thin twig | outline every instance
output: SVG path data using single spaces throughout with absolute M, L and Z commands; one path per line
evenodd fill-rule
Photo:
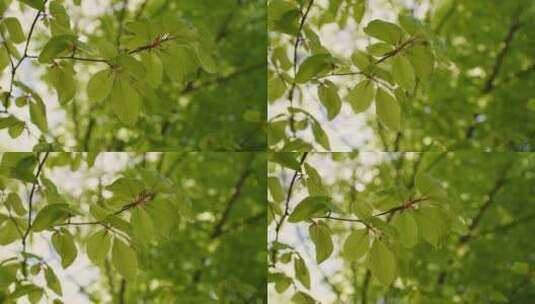
M 279 221 L 276 221 L 275 234 L 275 238 L 274 243 L 277 243 L 279 239 L 279 233 L 285 220 L 290 214 L 289 209 L 290 202 L 293 191 L 294 186 L 298 176 L 301 171 L 300 170 L 301 167 L 307 158 L 308 152 L 304 152 L 300 160 L 299 165 L 299 170 L 294 170 L 294 174 L 291 180 L 288 191 L 286 196 L 285 207 L 284 212 Z M 272 263 L 276 264 L 277 260 L 277 250 L 273 248 L 272 255 Z
M 5 105 L 8 105 L 8 101 L 11 96 L 12 95 L 16 72 L 25 59 L 28 58 L 28 51 L 30 42 L 37 22 L 43 10 L 39 10 L 36 14 L 33 20 L 25 43 L 24 52 L 22 56 L 16 64 L 13 63 L 11 56 L 8 49 L 8 54 L 10 58 L 11 66 L 11 77 L 10 82 L 9 89 L 5 96 Z M 48 0 L 44 0 L 43 5 L 44 7 Z M 6 48 L 7 50 L 7 45 Z
M 27 258 L 25 254 L 27 246 L 27 239 L 29 234 L 32 227 L 33 200 L 35 192 L 39 183 L 39 177 L 43 169 L 45 163 L 48 157 L 50 152 L 45 152 L 44 157 L 39 161 L 36 173 L 35 174 L 35 179 L 32 184 L 32 188 L 31 188 L 29 197 L 28 206 L 28 212 L 27 227 L 22 237 L 22 252 L 24 256 L 23 265 L 23 273 L 26 278 L 27 272 Z M 39 154 L 38 157 L 39 159 Z
M 399 206 L 394 207 L 385 211 L 381 212 L 377 214 L 371 215 L 371 217 L 378 217 L 380 216 L 392 214 L 398 211 L 404 210 L 408 209 L 417 204 L 424 202 L 429 200 L 426 198 L 419 198 L 417 199 L 409 200 L 409 201 Z M 360 219 L 346 218 L 339 217 L 329 215 L 325 216 L 321 216 L 316 218 L 330 220 L 343 221 L 348 222 L 352 222 L 361 223 L 367 225 L 366 223 L 367 222 Z
M 484 202 L 479 209 L 477 214 L 473 219 L 471 224 L 468 227 L 468 232 L 464 235 L 459 238 L 456 245 L 457 248 L 461 247 L 473 238 L 473 234 L 476 228 L 479 225 L 482 218 L 491 205 L 494 203 L 496 195 L 502 188 L 505 184 L 507 180 L 506 174 L 509 169 L 511 164 L 505 166 L 504 171 L 500 173 L 492 188 L 489 191 Z M 439 286 L 442 286 L 445 282 L 448 274 L 447 270 L 442 270 L 437 277 L 437 282 Z M 451 258 L 448 262 L 448 267 L 454 262 Z
M 247 179 L 252 173 L 252 169 L 251 167 L 255 156 L 252 152 L 246 162 L 245 168 L 234 186 L 234 191 L 231 197 L 227 201 L 225 209 L 219 221 L 215 224 L 213 229 L 209 236 L 210 240 L 214 240 L 220 237 L 223 233 L 223 228 L 228 220 L 231 211 L 236 202 L 239 198 L 242 192 L 242 189 Z M 203 269 L 197 269 L 192 275 L 192 283 L 196 284 L 202 279 Z M 202 256 L 200 264 L 203 265 L 206 261 L 208 256 Z
M 234 191 L 233 194 L 228 201 L 225 209 L 221 217 L 214 227 L 210 237 L 212 240 L 220 236 L 223 231 L 223 227 L 227 222 L 229 218 L 231 212 L 242 191 L 244 185 L 247 179 L 252 173 L 251 166 L 254 159 L 254 154 L 253 152 L 247 161 L 245 170 L 242 173 L 234 187 Z
M 123 0 L 122 4 L 122 8 L 118 22 L 119 22 L 117 35 L 116 40 L 117 49 L 120 49 L 120 40 L 122 36 L 123 32 L 124 22 L 127 12 L 128 4 L 128 0 Z
M 296 87 L 295 77 L 297 73 L 297 64 L 298 50 L 299 46 L 302 36 L 302 31 L 307 18 L 313 5 L 314 0 L 310 0 L 306 9 L 300 21 L 298 30 L 296 34 L 296 37 L 294 45 L 293 56 L 293 71 L 294 79 L 292 80 L 292 84 L 291 88 L 289 92 L 288 98 L 290 102 L 290 107 L 292 107 L 293 103 L 294 91 Z M 295 136 L 294 114 L 290 112 L 290 129 Z
M 513 14 L 511 22 L 508 31 L 501 44 L 502 46 L 495 60 L 488 78 L 486 80 L 483 85 L 481 89 L 481 95 L 485 95 L 490 93 L 494 88 L 494 82 L 497 77 L 501 67 L 504 59 L 510 49 L 510 46 L 516 34 L 520 28 L 522 24 L 520 22 L 520 15 L 522 12 L 522 7 L 520 6 Z M 478 112 L 473 114 L 472 123 L 466 128 L 465 135 L 465 139 L 472 139 L 474 136 L 478 118 L 479 118 L 482 113 Z
M 136 13 L 135 18 L 136 20 L 140 18 L 144 10 L 145 9 L 148 2 L 148 0 L 144 0 L 142 4 L 140 6 Z

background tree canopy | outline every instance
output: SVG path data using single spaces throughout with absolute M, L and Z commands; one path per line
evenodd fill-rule
M 535 37 L 535 6 L 533 1 L 469 1 L 443 0 L 384 1 L 348 0 L 269 0 L 268 21 L 270 33 L 269 56 L 269 144 L 273 149 L 289 151 L 319 150 L 338 151 L 367 150 L 396 151 L 414 151 L 471 149 L 524 151 L 533 149 L 535 130 L 535 106 L 534 83 L 535 59 L 531 51 Z
M 266 158 L 264 153 L 154 153 L 147 154 L 107 153 L 97 154 L 85 153 L 3 153 L 0 163 L 0 303 L 266 303 L 266 277 L 265 228 Z
M 534 187 L 535 158 L 533 154 L 452 152 L 448 153 L 366 153 L 305 154 L 287 153 L 273 154 L 269 166 L 270 214 L 269 219 L 270 299 L 286 303 L 290 297 L 294 303 L 357 303 L 528 303 L 534 299 L 535 282 L 532 232 L 535 228 Z
M 199 150 L 261 150 L 265 145 L 264 133 L 266 84 L 265 77 L 265 57 L 266 41 L 264 1 L 222 0 L 216 5 L 208 0 L 81 1 L 77 0 L 62 1 L 0 0 L 0 24 L 1 42 L 0 55 L 1 89 L 0 127 L 5 143 L 3 149 L 22 151 L 126 151 Z

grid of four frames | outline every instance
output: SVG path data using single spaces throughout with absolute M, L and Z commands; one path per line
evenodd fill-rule
M 0 0 L 0 303 L 304 303 L 531 303 L 535 297 L 535 265 L 532 232 L 535 227 L 535 155 L 530 153 L 535 145 L 535 60 L 530 48 L 535 38 L 535 4 L 529 1 L 365 0 Z

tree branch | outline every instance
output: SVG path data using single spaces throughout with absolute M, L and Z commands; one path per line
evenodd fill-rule
M 366 271 L 363 285 L 361 293 L 362 304 L 367 304 L 367 296 L 369 284 L 371 280 L 371 272 L 369 268 Z
M 274 243 L 277 243 L 279 239 L 279 233 L 285 220 L 289 215 L 289 204 L 293 191 L 294 186 L 298 176 L 300 172 L 300 169 L 294 171 L 294 174 L 291 180 L 287 194 L 285 203 L 285 207 L 284 212 L 279 221 L 276 221 L 275 234 L 275 238 Z M 273 248 L 272 255 L 272 263 L 276 265 L 277 259 L 277 250 Z M 308 154 L 308 152 L 304 152 L 301 158 L 299 163 L 299 167 L 301 167 L 305 161 Z
M 510 46 L 517 32 L 521 26 L 520 19 L 520 15 L 522 11 L 522 6 L 519 7 L 513 14 L 510 26 L 506 35 L 502 42 L 502 46 L 496 58 L 491 71 L 488 78 L 484 83 L 481 89 L 481 94 L 484 95 L 490 93 L 494 88 L 494 82 L 498 74 L 503 63 L 504 58 L 510 49 Z M 465 132 L 465 139 L 471 139 L 474 137 L 477 120 L 481 113 L 478 112 L 473 115 L 473 121 L 468 127 Z
M 414 199 L 410 200 L 399 206 L 397 206 L 387 210 L 371 216 L 372 217 L 378 217 L 380 216 L 394 214 L 395 212 L 403 210 L 408 209 L 419 203 L 421 203 L 429 200 L 426 198 L 417 198 L 419 199 Z M 317 217 L 322 219 L 339 221 L 352 222 L 361 223 L 367 226 L 368 228 L 368 224 L 364 221 L 359 219 L 336 217 L 329 215 L 325 216 Z
M 7 110 L 8 101 L 12 94 L 15 77 L 17 71 L 20 66 L 25 59 L 28 58 L 28 54 L 27 54 L 30 42 L 37 22 L 40 16 L 43 11 L 39 9 L 33 20 L 30 28 L 28 34 L 25 44 L 23 56 L 19 60 L 16 65 L 12 62 L 10 51 L 8 49 L 8 54 L 10 59 L 11 65 L 11 77 L 10 82 L 9 89 L 5 96 L 5 100 L 6 110 Z M 48 0 L 44 0 L 43 5 L 44 7 Z M 6 48 L 7 50 L 7 45 Z
M 144 10 L 145 9 L 148 2 L 148 0 L 144 0 L 143 2 L 138 9 L 135 16 L 135 20 L 139 19 L 141 16 Z
M 515 35 L 521 26 L 520 19 L 519 21 L 521 11 L 519 7 L 518 12 L 515 12 L 512 18 L 511 24 L 507 33 L 501 45 L 503 45 L 496 58 L 491 71 L 481 90 L 482 94 L 486 94 L 490 92 L 493 88 L 494 84 L 493 84 L 498 74 L 503 63 L 503 61 L 510 48 L 512 42 Z
M 231 212 L 242 191 L 243 185 L 244 187 L 245 182 L 252 172 L 251 169 L 251 165 L 254 158 L 254 154 L 251 154 L 251 157 L 247 160 L 246 167 L 239 178 L 233 189 L 235 189 L 233 194 L 228 201 L 225 209 L 219 221 L 216 223 L 210 236 L 211 241 L 212 240 L 220 236 L 223 231 L 224 226 L 228 220 Z
M 126 291 L 126 287 L 127 283 L 125 279 L 122 279 L 120 285 L 120 287 L 118 297 L 119 304 L 126 304 L 125 295 Z
M 447 12 L 445 13 L 444 17 L 440 20 L 435 29 L 436 34 L 440 33 L 447 20 L 452 16 L 455 11 L 458 4 L 459 0 L 455 0 L 451 5 Z
M 96 62 L 100 62 L 105 63 L 109 65 L 111 65 L 109 61 L 104 59 L 94 58 L 90 58 L 80 57 L 72 55 L 73 56 L 63 56 L 54 58 L 54 59 L 59 60 L 72 60 L 77 61 Z M 34 55 L 27 55 L 26 58 L 34 59 L 38 59 L 38 56 Z
M 466 235 L 462 236 L 459 241 L 459 245 L 466 243 L 473 236 L 473 232 L 480 223 L 484 215 L 492 204 L 494 203 L 496 195 L 506 182 L 506 177 L 503 173 L 497 180 L 492 188 L 489 192 L 486 200 L 479 210 L 475 217 L 473 218 L 471 223 L 468 227 L 468 231 Z
M 23 267 L 23 271 L 25 278 L 27 275 L 27 258 L 25 254 L 27 245 L 27 239 L 30 231 L 32 227 L 32 216 L 33 200 L 36 189 L 39 182 L 39 177 L 50 152 L 45 152 L 44 157 L 39 161 L 36 173 L 35 174 L 35 180 L 32 184 L 32 186 L 29 197 L 27 227 L 22 237 L 22 253 L 24 254 Z M 39 154 L 38 157 L 39 159 Z
M 214 240 L 221 236 L 223 232 L 223 228 L 228 220 L 231 211 L 236 202 L 240 196 L 245 182 L 252 172 L 251 168 L 255 155 L 254 153 L 251 153 L 249 158 L 246 162 L 245 168 L 239 178 L 234 187 L 234 191 L 232 195 L 227 202 L 226 207 L 221 217 L 214 227 L 209 237 L 210 240 Z M 196 284 L 200 281 L 203 273 L 203 269 L 197 269 L 192 276 L 192 283 Z M 201 266 L 207 261 L 207 256 L 203 256 L 201 259 Z
M 409 46 L 418 40 L 417 38 L 413 37 L 411 37 L 402 43 L 397 47 L 393 50 L 374 62 L 374 64 L 378 64 L 383 62 L 388 59 L 394 56 L 400 52 L 405 48 Z
M 482 231 L 476 235 L 472 236 L 475 237 L 479 237 L 484 236 L 490 234 L 503 233 L 508 231 L 522 224 L 533 222 L 531 221 L 535 219 L 535 214 L 531 214 L 524 216 L 517 219 L 506 224 L 501 225 Z
M 297 62 L 298 50 L 299 46 L 302 36 L 302 31 L 306 20 L 310 12 L 312 5 L 313 7 L 314 0 L 310 0 L 307 7 L 305 12 L 302 17 L 300 21 L 298 30 L 296 34 L 296 37 L 294 45 L 293 58 L 293 69 L 294 79 L 292 80 L 292 84 L 291 88 L 289 92 L 288 98 L 290 102 L 290 107 L 294 106 L 293 105 L 293 101 L 294 91 L 296 87 L 295 78 L 297 71 Z M 295 135 L 294 118 L 294 113 L 290 113 L 290 126 L 291 130 Z
M 118 49 L 120 48 L 120 41 L 122 36 L 124 24 L 124 21 L 126 16 L 128 5 L 128 0 L 123 0 L 122 4 L 122 8 L 118 22 L 119 22 L 118 27 L 118 31 L 116 39 L 117 50 Z
M 507 164 L 504 171 L 500 174 L 493 186 L 489 191 L 484 202 L 476 215 L 473 219 L 471 223 L 468 228 L 468 232 L 463 236 L 461 236 L 457 242 L 456 247 L 458 248 L 465 244 L 472 239 L 474 231 L 479 224 L 482 218 L 488 209 L 493 203 L 495 200 L 495 196 L 504 185 L 506 181 L 506 173 L 510 166 L 510 164 Z M 445 283 L 447 276 L 447 270 L 442 270 L 439 274 L 437 278 L 437 282 L 439 286 L 443 285 Z M 448 269 L 454 261 L 451 258 L 448 263 Z
M 192 84 L 186 87 L 181 93 L 184 94 L 190 93 L 193 91 L 212 85 L 224 83 L 235 78 L 248 73 L 265 67 L 264 63 L 255 65 L 236 70 L 229 74 L 199 83 L 198 85 Z
M 152 43 L 136 48 L 132 50 L 128 51 L 128 54 L 134 54 L 140 52 L 158 47 L 163 43 L 174 40 L 177 38 L 174 36 L 158 36 Z

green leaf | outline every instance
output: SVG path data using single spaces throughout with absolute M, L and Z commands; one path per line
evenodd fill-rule
M 20 121 L 17 122 L 17 123 L 9 127 L 8 134 L 9 134 L 11 138 L 16 138 L 20 136 L 24 130 L 26 125 L 24 122 Z
M 305 83 L 313 78 L 319 74 L 327 71 L 331 68 L 332 64 L 332 56 L 329 54 L 317 54 L 309 57 L 305 59 L 299 67 L 299 69 L 295 77 L 295 82 L 299 84 Z
M 11 285 L 16 279 L 16 272 L 12 273 L 8 268 L 1 265 L 0 266 L 0 288 L 3 290 L 7 290 L 10 284 Z
M 112 184 L 106 186 L 106 190 L 111 191 L 115 196 L 119 196 L 127 200 L 133 199 L 135 197 L 145 189 L 145 185 L 140 181 L 136 179 L 128 177 L 120 177 L 115 180 Z
M 300 165 L 298 161 L 296 160 L 295 155 L 294 153 L 273 153 L 272 156 L 271 160 L 279 164 L 284 167 L 294 170 L 299 171 L 300 169 Z
M 8 128 L 16 124 L 19 120 L 13 116 L 11 115 L 9 116 L 0 118 L 0 129 Z
M 43 289 L 36 287 L 38 288 L 35 288 L 30 291 L 27 296 L 30 303 L 33 304 L 37 304 L 42 298 L 44 294 L 44 293 Z
M 44 10 L 44 4 L 45 2 L 41 0 L 18 0 L 18 1 L 30 6 L 31 7 L 41 11 Z
M 1 48 L 0 49 L 0 71 L 1 73 L 10 62 L 9 59 L 9 55 L 7 50 L 3 47 Z
M 425 241 L 436 247 L 438 246 L 441 237 L 445 229 L 444 217 L 440 212 L 438 208 L 432 207 L 422 207 L 415 211 L 414 215 L 417 225 L 419 233 Z
M 405 247 L 410 248 L 414 247 L 417 243 L 418 238 L 417 231 L 417 227 L 416 222 L 413 217 L 409 211 L 405 211 L 395 217 L 392 224 L 396 229 L 401 242 Z
M 138 267 L 138 263 L 135 251 L 133 249 L 117 238 L 115 238 L 113 242 L 112 255 L 112 264 L 122 277 L 129 281 L 134 281 L 136 278 Z
M 415 185 L 418 190 L 422 195 L 424 197 L 428 199 L 432 199 L 441 202 L 448 202 L 448 195 L 442 187 L 439 181 L 430 175 L 426 173 L 418 173 L 415 179 Z
M 328 136 L 321 126 L 318 121 L 313 121 L 312 126 L 312 131 L 314 138 L 325 150 L 330 151 L 330 144 Z
M 147 73 L 146 78 L 152 87 L 158 87 L 162 83 L 163 73 L 163 66 L 162 62 L 160 58 L 156 53 L 152 52 L 147 52 L 141 54 L 141 60 L 144 65 L 145 69 Z
M 192 74 L 198 69 L 198 64 L 196 59 L 196 55 L 193 49 L 187 46 L 182 46 L 178 45 L 173 47 L 169 52 L 164 52 L 160 53 L 161 60 L 165 63 L 164 66 L 164 70 L 166 74 L 171 80 L 180 84 L 184 83 L 188 75 Z
M 283 47 L 278 47 L 273 50 L 272 55 L 272 61 L 279 65 L 283 70 L 288 70 L 292 67 L 292 63 L 288 57 L 286 49 Z
M 524 262 L 515 262 L 511 268 L 511 270 L 515 273 L 523 275 L 528 274 L 530 268 L 528 263 Z
M 17 215 L 22 216 L 26 214 L 27 212 L 24 206 L 23 205 L 21 200 L 18 194 L 14 193 L 10 193 L 7 198 L 5 202 L 9 209 L 13 209 Z
M 430 48 L 422 45 L 414 45 L 405 52 L 414 69 L 416 76 L 424 81 L 427 80 L 432 73 L 434 68 L 435 61 L 435 57 Z
M 101 265 L 104 261 L 110 249 L 111 245 L 111 238 L 106 230 L 102 230 L 93 234 L 87 239 L 86 244 L 86 249 L 88 257 L 93 263 L 97 265 Z
M 405 31 L 412 35 L 414 35 L 423 30 L 423 24 L 417 19 L 412 16 L 408 15 L 399 15 L 398 19 L 401 26 Z
M 59 102 L 62 106 L 66 104 L 76 95 L 76 82 L 74 78 L 74 70 L 71 65 L 67 66 L 58 65 L 51 68 L 50 73 L 51 80 L 57 92 Z
M 405 56 L 401 55 L 398 55 L 394 57 L 392 65 L 392 75 L 395 82 L 408 91 L 413 91 L 415 84 L 415 75 L 414 70 L 409 60 Z
M 378 88 L 376 96 L 376 112 L 380 120 L 384 124 L 389 128 L 394 131 L 399 131 L 401 128 L 401 110 L 399 105 L 396 101 L 393 96 L 392 96 L 384 90 L 380 88 Z
M 309 194 L 313 196 L 319 196 L 326 195 L 327 193 L 326 189 L 324 187 L 320 176 L 316 169 L 307 163 L 304 164 L 305 172 L 307 177 L 306 180 L 306 184 Z
M 364 0 L 358 0 L 353 4 L 352 8 L 353 12 L 353 16 L 355 20 L 355 21 L 358 25 L 362 20 L 363 17 L 366 10 L 366 1 Z
M 278 293 L 282 293 L 286 291 L 291 285 L 292 284 L 292 280 L 284 274 L 280 273 L 273 273 L 275 274 L 271 274 L 272 278 L 271 280 L 275 283 L 275 289 Z
M 296 304 L 314 304 L 318 303 L 316 300 L 306 293 L 305 293 L 301 291 L 298 292 L 292 296 L 291 301 L 291 303 Z
M 48 288 L 49 288 L 55 293 L 59 296 L 62 296 L 62 289 L 61 284 L 53 270 L 48 265 L 45 270 L 45 278 Z
M 25 36 L 21 25 L 18 19 L 14 17 L 10 17 L 3 19 L 3 21 L 9 34 L 9 36 L 14 43 L 20 43 L 26 41 L 26 37 Z
M 187 215 L 189 207 L 185 206 L 179 207 L 178 210 L 172 201 L 168 200 L 157 199 L 146 205 L 144 207 L 150 216 L 155 227 L 154 232 L 157 237 L 166 237 L 173 232 L 179 219 L 177 215 Z
M 295 9 L 286 12 L 279 17 L 273 24 L 273 30 L 288 34 L 293 36 L 297 33 L 299 26 L 299 10 Z
M 16 226 L 13 221 L 5 221 L 2 223 L 0 223 L 0 245 L 8 245 L 21 238 Z
M 309 196 L 302 200 L 298 204 L 290 215 L 288 221 L 292 223 L 295 223 L 306 220 L 312 217 L 325 215 L 330 209 L 329 203 L 330 205 L 331 198 L 327 196 Z
M 368 23 L 368 25 L 364 28 L 364 32 L 369 35 L 380 40 L 388 43 L 394 45 L 400 43 L 403 37 L 403 31 L 396 24 L 377 19 L 375 19 Z
M 202 46 L 199 46 L 194 49 L 196 49 L 197 59 L 198 59 L 201 66 L 206 72 L 211 73 L 215 73 L 217 72 L 217 68 L 216 63 L 212 55 L 206 48 Z
M 362 51 L 358 50 L 352 54 L 351 59 L 354 65 L 360 70 L 366 70 L 370 65 L 372 63 L 370 58 L 369 55 Z
M 67 204 L 60 203 L 58 204 L 49 204 L 42 208 L 37 215 L 33 223 L 32 228 L 33 231 L 38 232 L 45 230 L 56 224 L 64 222 L 70 215 L 71 211 Z
M 7 153 L 2 156 L 2 162 L 0 166 L 0 174 L 13 178 L 18 179 L 25 182 L 34 182 L 36 181 L 35 177 L 33 173 L 35 167 L 38 161 L 35 155 L 31 153 Z
M 396 265 L 394 256 L 390 250 L 379 240 L 375 240 L 370 251 L 369 264 L 370 269 L 372 273 L 379 281 L 383 286 L 388 287 L 394 280 L 396 276 Z
M 330 81 L 326 81 L 318 87 L 318 95 L 321 103 L 327 110 L 327 116 L 329 120 L 333 120 L 339 113 L 341 109 L 342 103 L 338 94 L 338 89 L 336 85 Z
M 34 176 L 33 172 L 35 167 L 36 167 L 38 160 L 35 155 L 28 155 L 27 157 L 23 157 L 17 162 L 15 167 L 11 169 L 10 176 L 14 178 L 18 179 L 22 181 L 31 183 L 36 182 L 35 174 Z
M 328 226 L 323 223 L 315 223 L 310 225 L 309 229 L 310 237 L 313 242 L 315 246 L 315 253 L 317 263 L 320 264 L 328 258 L 332 254 L 333 250 L 333 245 L 331 236 L 331 232 Z
M 268 179 L 268 187 L 272 197 L 273 198 L 275 202 L 280 202 L 284 201 L 285 195 L 284 191 L 280 182 L 278 178 L 271 176 Z
M 122 123 L 129 126 L 135 125 L 140 115 L 142 104 L 141 98 L 136 90 L 132 87 L 127 79 L 117 78 L 113 84 L 109 99 L 113 111 Z
M 72 35 L 58 35 L 60 36 L 55 36 L 50 39 L 44 47 L 39 56 L 37 60 L 41 63 L 50 63 L 57 57 L 62 53 L 66 51 L 72 47 L 76 40 L 76 37 Z
M 63 268 L 67 268 L 73 263 L 77 256 L 78 251 L 74 242 L 74 239 L 72 235 L 69 231 L 65 229 L 61 229 L 61 232 L 55 232 L 52 236 L 52 243 L 56 251 L 62 259 L 61 263 Z
M 92 76 L 87 85 L 87 94 L 90 100 L 94 102 L 100 102 L 106 98 L 110 93 L 113 86 L 113 78 L 112 73 L 109 69 L 105 69 L 98 72 Z
M 142 243 L 146 243 L 155 237 L 155 227 L 152 220 L 146 211 L 141 207 L 136 207 L 132 212 L 131 217 L 131 221 L 132 231 L 134 238 Z
M 351 232 L 344 243 L 343 248 L 343 253 L 346 258 L 351 261 L 357 260 L 363 256 L 368 252 L 369 248 L 369 235 L 367 229 L 358 229 L 360 230 L 355 230 Z
M 108 40 L 104 38 L 98 38 L 93 42 L 96 48 L 96 50 L 99 56 L 105 59 L 112 59 L 118 56 L 118 52 L 116 47 L 113 43 Z
M 387 43 L 382 42 L 378 42 L 370 45 L 367 47 L 367 51 L 372 55 L 377 57 L 381 57 L 386 55 L 394 50 L 393 46 Z
M 34 124 L 44 133 L 48 133 L 48 126 L 46 110 L 45 105 L 42 101 L 36 100 L 36 102 L 30 102 L 29 105 L 30 121 Z
M 268 101 L 274 101 L 282 97 L 286 91 L 287 87 L 285 82 L 283 81 L 281 77 L 276 76 L 269 78 L 268 85 Z
M 261 114 L 259 111 L 253 110 L 248 110 L 243 113 L 243 119 L 248 122 L 255 123 L 260 123 L 262 120 Z
M 370 80 L 364 80 L 359 83 L 348 93 L 347 98 L 354 112 L 357 113 L 363 112 L 369 108 L 372 102 L 375 95 L 375 87 L 374 83 Z
M 308 269 L 303 259 L 299 256 L 297 256 L 294 261 L 294 269 L 296 277 L 302 285 L 308 289 L 310 289 L 310 277 Z

